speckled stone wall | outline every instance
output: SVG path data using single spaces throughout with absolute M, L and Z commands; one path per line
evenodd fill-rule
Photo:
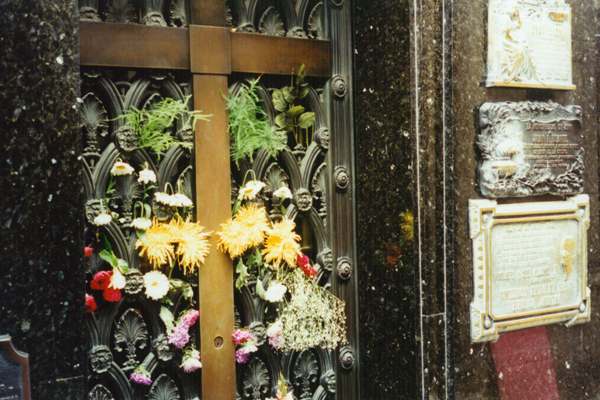
M 463 0 L 454 2 L 452 22 L 452 39 L 454 50 L 452 57 L 452 113 L 456 179 L 454 185 L 454 200 L 456 251 L 454 278 L 451 286 L 453 315 L 451 336 L 454 377 L 453 393 L 456 399 L 499 399 L 503 376 L 496 371 L 489 344 L 470 345 L 468 306 L 473 296 L 471 248 L 468 231 L 467 212 L 468 198 L 481 198 L 477 190 L 475 142 L 475 109 L 485 101 L 552 100 L 564 104 L 576 104 L 583 107 L 583 129 L 585 154 L 585 190 L 591 197 L 591 226 L 589 232 L 589 284 L 592 288 L 592 321 L 587 324 L 570 328 L 559 325 L 548 326 L 545 330 L 549 339 L 552 362 L 560 399 L 598 399 L 600 394 L 600 368 L 597 363 L 600 358 L 600 293 L 597 286 L 600 282 L 599 257 L 600 234 L 598 192 L 598 114 L 597 67 L 598 59 L 596 35 L 599 29 L 598 8 L 592 1 L 568 0 L 573 9 L 573 73 L 577 90 L 568 92 L 545 90 L 520 90 L 483 87 L 481 83 L 485 75 L 487 35 L 487 0 Z M 512 361 L 514 368 L 522 368 L 521 375 L 529 386 L 539 385 L 539 378 L 529 373 L 534 368 L 535 358 L 542 354 L 538 352 Z M 524 363 L 528 358 L 531 364 Z
M 410 219 L 413 195 L 411 170 L 412 148 L 410 137 L 409 52 L 409 12 L 408 1 L 354 1 L 354 79 L 356 178 L 357 239 L 359 278 L 361 398 L 368 400 L 413 400 L 417 398 L 417 345 L 415 337 L 416 309 L 415 274 L 413 244 L 410 237 L 412 225 Z
M 79 150 L 79 117 L 76 107 L 79 83 L 78 50 L 78 18 L 74 0 L 42 1 L 2 0 L 0 5 L 0 134 L 2 141 L 0 160 L 0 331 L 11 335 L 18 349 L 29 352 L 34 399 L 45 400 L 83 399 L 84 372 L 83 351 L 84 330 L 83 317 L 84 278 L 82 270 L 82 223 L 78 154 Z

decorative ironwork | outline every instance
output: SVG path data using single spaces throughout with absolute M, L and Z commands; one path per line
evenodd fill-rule
M 337 269 L 337 273 L 339 278 L 343 280 L 348 280 L 351 278 L 353 271 L 352 263 L 350 259 L 347 257 L 343 257 L 339 259 L 338 258 Z
M 324 39 L 324 9 L 322 1 L 314 0 L 288 0 L 284 1 L 266 0 L 261 1 L 241 0 L 230 0 L 228 3 L 227 20 L 238 32 L 257 32 L 268 35 L 301 38 Z
M 347 346 L 345 346 L 340 350 L 339 354 L 339 358 L 341 366 L 345 369 L 348 370 L 353 368 L 356 360 L 355 356 L 354 351 L 351 347 Z
M 79 0 L 80 19 L 83 21 L 91 21 L 98 22 L 103 21 L 117 23 L 135 23 L 158 26 L 170 26 L 179 27 L 186 26 L 189 22 L 188 7 L 189 9 L 189 0 Z
M 200 399 L 200 372 L 185 374 L 179 367 L 182 358 L 175 355 L 168 344 L 166 328 L 159 315 L 160 305 L 143 295 L 143 279 L 141 271 L 145 268 L 135 249 L 136 231 L 129 226 L 136 210 L 134 205 L 144 194 L 135 180 L 111 175 L 110 171 L 117 159 L 127 162 L 137 170 L 146 167 L 155 172 L 158 187 L 164 188 L 166 183 L 179 188 L 192 199 L 191 168 L 192 158 L 190 150 L 179 146 L 173 147 L 160 157 L 143 149 L 138 148 L 135 133 L 123 128 L 125 122 L 120 117 L 129 107 L 144 108 L 164 98 L 184 99 L 188 95 L 189 87 L 186 81 L 171 75 L 142 75 L 126 72 L 84 72 L 82 78 L 82 134 L 85 150 L 81 157 L 86 198 L 85 212 L 88 223 L 85 234 L 86 243 L 97 249 L 102 248 L 107 241 L 117 257 L 126 260 L 130 267 L 127 273 L 123 300 L 117 303 L 100 303 L 96 312 L 89 314 L 86 322 L 89 340 L 90 390 L 87 397 L 95 400 L 130 399 L 134 400 L 149 399 L 157 400 Z M 141 390 L 128 380 L 129 374 L 142 364 L 154 382 L 148 390 Z M 101 212 L 110 212 L 116 217 L 107 225 L 99 228 L 93 225 L 94 218 Z M 101 258 L 95 256 L 87 259 L 86 268 L 90 276 L 103 267 Z M 177 135 L 186 128 L 176 121 L 171 134 Z M 198 343 L 197 330 L 193 329 L 193 342 Z M 175 315 L 182 310 L 174 308 Z

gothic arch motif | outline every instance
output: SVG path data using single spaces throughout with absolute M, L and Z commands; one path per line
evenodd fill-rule
M 273 36 L 283 36 L 301 38 L 323 39 L 325 37 L 324 30 L 324 8 L 322 0 L 227 0 L 228 10 L 227 14 L 231 24 L 240 32 L 260 33 Z

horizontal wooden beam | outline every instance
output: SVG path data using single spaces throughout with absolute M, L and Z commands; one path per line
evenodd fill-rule
M 80 22 L 81 45 L 81 65 L 89 66 L 188 70 L 195 73 L 218 75 L 234 72 L 260 74 L 288 75 L 301 64 L 305 64 L 308 76 L 329 77 L 331 69 L 330 41 L 306 39 L 286 38 L 254 34 L 234 32 L 226 28 L 193 25 L 189 28 L 174 28 L 147 26 L 136 24 L 122 24 L 87 22 Z
M 231 42 L 232 58 L 232 71 L 265 74 L 289 75 L 301 65 L 305 65 L 307 75 L 323 77 L 329 77 L 331 69 L 331 59 L 330 42 L 321 40 L 277 37 L 257 34 L 241 33 L 233 33 Z
M 189 56 L 189 35 L 187 29 L 149 26 L 138 24 L 129 24 L 94 22 L 80 22 L 80 64 L 88 66 L 169 69 L 188 70 L 190 65 Z

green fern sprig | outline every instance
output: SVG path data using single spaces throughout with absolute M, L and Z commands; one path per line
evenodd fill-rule
M 271 125 L 265 112 L 260 106 L 260 100 L 257 92 L 258 78 L 243 84 L 235 94 L 231 93 L 226 97 L 226 101 L 229 120 L 229 130 L 231 138 L 231 157 L 236 164 L 245 159 L 252 161 L 256 150 L 264 149 L 270 156 L 275 157 L 287 144 L 287 138 L 285 133 Z
M 170 98 L 166 98 L 151 106 L 146 109 L 138 109 L 134 107 L 129 108 L 122 116 L 128 126 L 131 127 L 138 136 L 138 147 L 149 149 L 160 156 L 173 146 L 178 145 L 191 149 L 192 143 L 179 140 L 172 135 L 172 127 L 176 120 L 181 120 L 183 125 L 184 129 L 192 129 L 197 121 L 202 120 L 207 121 L 210 116 L 197 111 L 190 111 L 188 105 L 191 96 L 187 96 L 184 100 L 177 100 Z

